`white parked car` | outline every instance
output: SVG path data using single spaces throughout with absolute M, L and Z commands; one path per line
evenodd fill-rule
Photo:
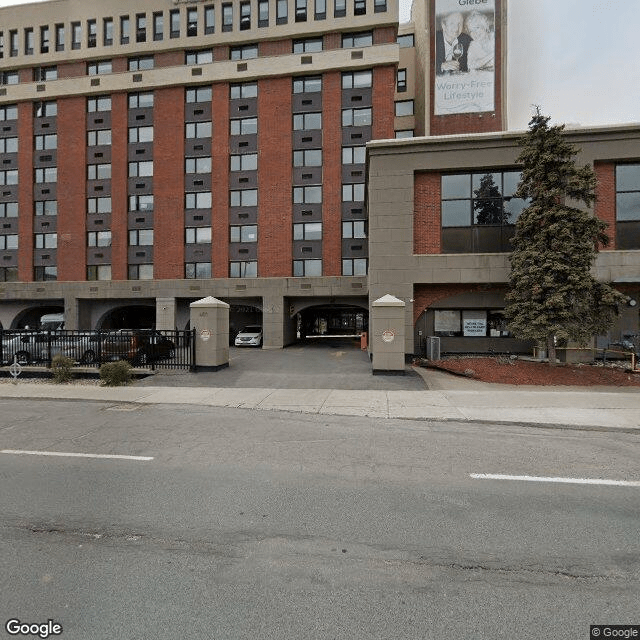
M 262 327 L 258 325 L 249 325 L 240 330 L 236 336 L 235 341 L 235 346 L 253 346 L 260 347 L 262 344 L 263 336 Z

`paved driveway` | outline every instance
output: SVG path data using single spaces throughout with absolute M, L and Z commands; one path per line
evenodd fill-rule
M 166 386 L 225 387 L 291 389 L 399 390 L 424 390 L 426 386 L 422 378 L 409 367 L 405 367 L 405 375 L 373 375 L 368 354 L 360 349 L 359 341 L 348 339 L 329 339 L 301 345 L 294 345 L 284 349 L 272 350 L 230 347 L 230 366 L 217 372 L 190 373 L 182 371 L 160 370 L 155 375 L 136 382 L 135 386 Z

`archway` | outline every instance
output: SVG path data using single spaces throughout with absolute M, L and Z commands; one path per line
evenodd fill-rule
M 155 327 L 156 315 L 156 311 L 155 306 L 147 305 L 128 305 L 114 308 L 104 314 L 97 324 L 97 329 L 106 331 L 122 329 L 151 329 Z
M 52 314 L 59 314 L 64 312 L 64 307 L 60 305 L 46 305 L 44 306 L 32 307 L 24 310 L 17 315 L 13 320 L 11 328 L 14 329 L 27 329 L 36 330 L 40 328 L 40 320 L 43 315 Z

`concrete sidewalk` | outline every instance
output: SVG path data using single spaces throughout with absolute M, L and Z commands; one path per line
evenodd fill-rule
M 84 384 L 60 385 L 22 381 L 0 383 L 0 398 L 18 398 L 97 401 L 117 403 L 152 404 L 178 404 L 336 415 L 436 421 L 481 422 L 495 424 L 538 425 L 585 429 L 636 430 L 640 433 L 640 392 L 634 388 L 609 388 L 603 389 L 567 387 L 521 387 L 506 385 L 491 385 L 431 372 L 418 372 L 426 378 L 428 390 L 375 390 L 307 389 L 159 386 L 104 387 Z

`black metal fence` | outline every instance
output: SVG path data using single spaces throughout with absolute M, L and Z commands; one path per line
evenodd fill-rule
M 80 365 L 97 367 L 106 362 L 121 360 L 125 360 L 137 367 L 185 369 L 195 370 L 195 330 L 149 330 L 121 330 L 108 332 L 73 330 L 46 331 L 8 330 L 0 330 L 0 364 L 4 366 L 17 362 L 21 365 L 39 365 L 50 366 L 52 359 L 59 354 L 70 358 Z

